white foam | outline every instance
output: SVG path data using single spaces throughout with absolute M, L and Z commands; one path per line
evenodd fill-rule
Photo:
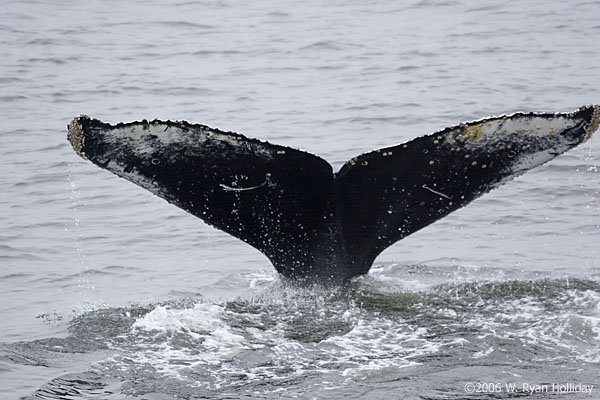
M 205 338 L 204 345 L 209 345 L 213 342 L 206 340 L 207 335 L 214 338 L 219 344 L 219 348 L 226 344 L 233 345 L 238 344 L 244 341 L 244 337 L 233 333 L 226 323 L 222 321 L 221 317 L 224 313 L 224 307 L 214 304 L 204 303 L 200 303 L 191 308 L 182 310 L 172 309 L 162 306 L 158 306 L 152 311 L 136 321 L 132 327 L 135 329 L 142 329 L 148 331 L 171 332 L 179 331 L 184 332 L 195 338 Z
M 600 339 L 600 295 L 594 291 L 560 290 L 555 294 L 540 297 L 536 294 L 520 295 L 518 290 L 514 293 L 498 282 L 500 287 L 467 285 L 467 293 L 455 293 L 461 286 L 448 288 L 442 286 L 420 294 L 409 294 L 415 300 L 409 313 L 382 305 L 380 310 L 359 304 L 363 295 L 370 296 L 369 288 L 355 300 L 341 299 L 339 293 L 314 289 L 291 289 L 281 284 L 264 288 L 262 298 L 254 293 L 250 300 L 237 300 L 230 304 L 201 303 L 185 309 L 158 306 L 133 324 L 131 333 L 144 350 L 136 348 L 112 362 L 125 368 L 154 369 L 164 376 L 180 379 L 183 384 L 213 389 L 225 386 L 236 387 L 266 381 L 286 383 L 289 379 L 310 381 L 317 372 L 334 387 L 392 375 L 431 359 L 434 354 L 451 355 L 466 353 L 466 357 L 484 360 L 499 357 L 520 357 L 521 352 L 531 352 L 531 357 L 540 362 L 565 359 L 592 362 L 600 361 L 600 352 L 596 346 L 589 346 Z M 413 312 L 438 320 L 438 324 L 423 326 Z M 465 304 L 453 305 L 453 295 L 470 302 L 465 310 Z M 563 314 L 553 311 L 558 304 L 571 304 Z M 503 348 L 507 338 L 514 344 L 514 348 Z M 376 301 L 382 293 L 378 290 L 372 295 Z M 551 282 L 548 290 L 557 290 Z M 465 335 L 455 334 L 464 329 Z M 303 333 L 305 321 L 308 329 Z M 321 327 L 320 320 L 328 326 Z
M 417 365 L 419 364 L 411 359 L 421 355 L 435 353 L 443 345 L 426 339 L 428 332 L 426 328 L 422 327 L 415 329 L 403 323 L 384 318 L 379 318 L 368 321 L 357 317 L 354 328 L 346 334 L 329 338 L 323 343 L 333 345 L 333 349 L 322 349 L 340 364 L 346 366 L 342 373 L 345 378 L 356 380 L 365 379 L 375 373 L 379 374 L 384 372 Z
M 485 357 L 489 355 L 494 352 L 494 347 L 489 347 L 488 349 L 474 353 L 472 357 L 476 359 Z

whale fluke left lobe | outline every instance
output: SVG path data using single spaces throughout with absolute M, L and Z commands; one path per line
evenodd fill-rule
M 122 123 L 112 125 L 84 116 L 78 116 L 69 124 L 68 137 L 77 153 L 91 162 L 149 190 L 156 195 L 202 219 L 209 224 L 246 242 L 266 255 L 282 275 L 292 278 L 317 277 L 323 270 L 313 270 L 319 256 L 315 250 L 323 245 L 320 237 L 327 234 L 331 222 L 327 209 L 333 207 L 333 176 L 331 167 L 325 160 L 308 153 L 197 124 L 159 120 Z M 323 253 L 330 251 L 324 248 Z

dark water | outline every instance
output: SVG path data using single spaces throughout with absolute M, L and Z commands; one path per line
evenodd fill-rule
M 477 2 L 473 1 L 343 2 L 288 4 L 273 2 L 213 2 L 93 1 L 84 3 L 23 1 L 2 3 L 0 15 L 0 293 L 0 397 L 49 399 L 302 398 L 404 398 L 445 399 L 510 397 L 507 385 L 548 387 L 531 398 L 600 398 L 600 205 L 597 138 L 510 183 L 452 215 L 398 243 L 380 256 L 370 274 L 341 289 L 295 288 L 280 281 L 266 259 L 255 250 L 120 179 L 76 157 L 66 140 L 66 123 L 81 112 L 111 122 L 145 118 L 184 119 L 315 152 L 338 167 L 349 158 L 376 147 L 397 143 L 466 120 L 519 110 L 564 111 L 600 101 L 599 75 L 600 3 L 591 1 L 557 2 Z M 595 385 L 592 394 L 552 391 L 552 383 Z

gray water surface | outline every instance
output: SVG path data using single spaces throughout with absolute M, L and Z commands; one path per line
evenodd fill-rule
M 281 2 L 97 1 L 3 2 L 0 14 L 0 308 L 0 393 L 2 398 L 63 399 L 326 398 L 413 399 L 508 398 L 508 390 L 467 393 L 467 384 L 594 384 L 594 393 L 536 393 L 531 398 L 600 398 L 600 186 L 598 138 L 492 192 L 463 209 L 392 246 L 380 256 L 369 274 L 340 289 L 296 288 L 280 280 L 265 257 L 252 248 L 121 179 L 77 157 L 66 140 L 66 124 L 80 112 L 110 122 L 158 118 L 196 122 L 316 153 L 338 169 L 347 159 L 377 147 L 399 143 L 462 121 L 518 111 L 567 111 L 600 101 L 600 3 L 593 1 L 552 2 L 534 1 Z

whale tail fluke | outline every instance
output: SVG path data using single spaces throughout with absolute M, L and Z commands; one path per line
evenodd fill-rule
M 68 125 L 68 138 L 77 153 L 95 164 L 139 185 L 210 224 L 250 244 L 268 257 L 280 274 L 296 280 L 338 283 L 367 272 L 378 254 L 393 243 L 441 218 L 483 194 L 534 167 L 543 164 L 589 138 L 600 122 L 600 106 L 588 106 L 571 113 L 519 113 L 460 124 L 406 143 L 360 155 L 349 161 L 335 175 L 329 163 L 316 155 L 196 124 L 158 120 L 123 123 L 112 125 L 84 116 L 78 116 Z
M 325 231 L 328 221 L 323 218 L 332 202 L 333 173 L 330 166 L 325 160 L 308 153 L 197 124 L 157 120 L 125 123 L 111 125 L 80 115 L 72 121 L 68 128 L 68 138 L 79 155 L 101 167 L 144 188 L 203 220 L 207 223 L 246 242 L 266 255 L 283 275 L 298 278 L 311 271 L 301 271 L 303 260 L 293 254 L 310 253 L 317 234 Z M 296 269 L 286 262 L 293 259 L 297 262 Z
M 350 250 L 358 254 L 369 254 L 372 259 L 390 245 L 462 207 L 480 196 L 537 166 L 541 165 L 587 140 L 598 127 L 600 116 L 600 106 L 588 106 L 571 113 L 518 113 L 507 116 L 497 116 L 456 125 L 399 145 L 366 153 L 347 162 L 336 175 L 340 193 L 342 220 L 352 221 L 344 229 L 352 244 Z

